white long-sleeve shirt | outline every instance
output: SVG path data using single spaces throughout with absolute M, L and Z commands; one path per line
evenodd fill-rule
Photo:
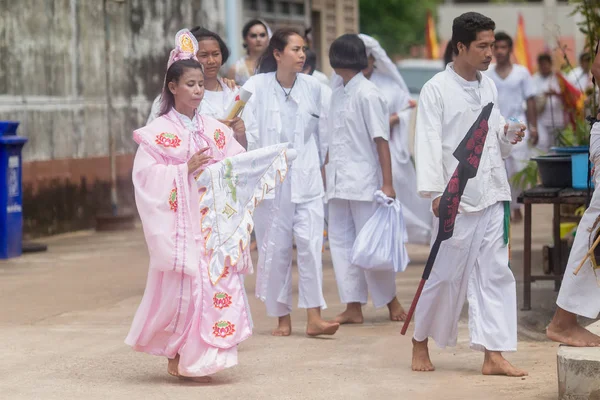
M 460 212 L 477 212 L 500 201 L 511 201 L 511 194 L 503 159 L 509 156 L 512 146 L 504 134 L 505 122 L 498 109 L 498 94 L 493 81 L 485 75 L 478 74 L 478 80 L 473 82 L 466 81 L 455 72 L 452 63 L 447 66 L 445 71 L 439 73 L 426 83 L 420 93 L 415 135 L 415 157 L 417 176 L 417 189 L 420 195 L 434 199 L 443 193 L 458 164 L 458 160 L 454 157 L 453 153 L 487 104 L 493 101 L 494 105 L 488 124 L 489 128 L 476 177 L 469 180 L 464 191 L 459 208 Z
M 321 152 L 321 137 L 326 135 L 320 122 L 320 118 L 326 113 L 321 100 L 322 86 L 314 77 L 304 74 L 299 74 L 291 92 L 288 88 L 284 91 L 276 79 L 275 72 L 254 75 L 245 83 L 244 88 L 253 94 L 248 103 L 251 107 L 256 123 L 257 128 L 255 136 L 247 136 L 249 148 L 254 149 L 281 143 L 288 142 L 298 151 L 298 157 L 292 163 L 291 183 L 292 189 L 292 202 L 297 204 L 323 197 L 324 193 L 323 183 L 320 169 L 325 156 Z M 284 93 L 290 93 L 286 101 Z
M 376 137 L 389 141 L 389 118 L 388 107 L 383 95 L 375 85 L 367 79 L 361 72 L 356 75 L 344 86 L 339 86 L 334 89 L 331 101 L 329 124 L 329 161 L 326 168 L 327 199 L 335 198 L 358 201 L 372 201 L 374 193 L 382 187 L 382 173 L 375 141 Z

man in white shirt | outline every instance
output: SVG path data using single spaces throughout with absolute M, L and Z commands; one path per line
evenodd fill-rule
M 517 341 L 516 287 L 514 277 L 509 267 L 508 247 L 505 241 L 505 202 L 510 201 L 510 190 L 503 161 L 510 153 L 512 145 L 523 139 L 525 126 L 514 138 L 506 136 L 507 126 L 497 107 L 498 95 L 493 80 L 480 73 L 489 67 L 492 57 L 495 22 L 481 14 L 470 12 L 457 17 L 453 24 L 452 42 L 456 60 L 425 84 L 420 94 L 416 126 L 415 149 L 417 176 L 417 189 L 420 195 L 431 198 L 433 213 L 438 216 L 441 197 L 458 163 L 453 153 L 487 104 L 494 103 L 487 127 L 487 137 L 483 143 L 474 140 L 472 144 L 475 154 L 480 154 L 477 175 L 467 183 L 459 205 L 452 237 L 442 242 L 430 276 L 425 285 L 415 312 L 412 369 L 416 371 L 434 371 L 428 351 L 428 337 L 433 338 L 439 347 L 456 346 L 458 323 L 465 298 L 469 304 L 469 324 L 471 348 L 484 352 L 483 375 L 523 376 L 527 373 L 511 365 L 501 354 L 506 351 L 516 351 Z M 437 235 L 439 219 L 435 225 Z
M 567 76 L 567 80 L 577 89 L 583 92 L 585 92 L 591 84 L 592 79 L 590 70 L 591 60 L 590 56 L 586 51 L 580 55 L 579 60 L 579 66 L 570 71 Z
M 576 238 L 570 253 L 568 262 L 557 301 L 557 310 L 547 329 L 547 335 L 550 339 L 570 346 L 585 347 L 600 347 L 600 336 L 594 334 L 580 325 L 577 320 L 578 315 L 593 319 L 599 318 L 600 310 L 600 287 L 597 282 L 600 271 L 594 271 L 590 258 L 585 262 L 577 275 L 573 273 L 582 261 L 600 232 L 598 221 L 600 217 L 600 157 L 600 122 L 596 122 L 591 130 L 590 143 L 590 160 L 595 164 L 595 172 L 594 176 L 595 190 L 590 205 L 584 214 L 577 229 Z M 600 57 L 596 56 L 592 69 L 595 80 L 600 82 Z M 600 263 L 597 246 L 595 251 L 597 264 Z M 595 118 L 600 121 L 600 112 Z
M 565 120 L 563 104 L 561 96 L 561 89 L 556 76 L 552 69 L 552 57 L 548 54 L 539 54 L 538 61 L 538 71 L 533 77 L 534 84 L 536 91 L 536 103 L 538 114 L 538 119 L 539 139 L 536 147 L 542 153 L 547 153 L 551 146 L 555 145 L 556 138 L 565 125 Z
M 497 32 L 495 36 L 494 56 L 496 60 L 496 65 L 492 65 L 486 73 L 495 83 L 498 93 L 498 103 L 501 114 L 506 118 L 515 117 L 524 122 L 528 125 L 528 135 L 525 140 L 515 147 L 506 161 L 506 167 L 510 182 L 514 175 L 525 168 L 531 156 L 528 144 L 536 145 L 538 141 L 535 95 L 535 90 L 532 78 L 528 70 L 523 66 L 512 63 L 511 58 L 513 47 L 512 37 L 503 32 Z M 523 188 L 516 187 L 511 183 L 512 200 L 511 205 L 513 222 L 518 222 L 522 221 L 521 207 L 517 202 L 517 198 Z

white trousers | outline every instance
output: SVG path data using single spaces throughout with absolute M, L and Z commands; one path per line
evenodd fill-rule
M 576 269 L 595 240 L 595 234 L 600 228 L 600 224 L 593 228 L 593 232 L 590 232 L 596 220 L 600 215 L 600 194 L 598 188 L 593 193 L 589 208 L 585 212 L 578 226 L 574 242 L 569 257 L 557 301 L 557 305 L 561 308 L 572 313 L 592 319 L 597 318 L 600 313 L 600 288 L 595 275 L 589 259 L 576 276 L 572 273 Z M 600 187 L 600 170 L 598 166 L 595 173 L 595 182 L 596 188 Z M 597 270 L 598 275 L 600 275 L 600 270 Z
M 357 235 L 368 220 L 373 214 L 377 206 L 375 202 L 352 201 L 339 199 L 333 199 L 328 202 L 329 212 L 329 228 L 328 235 L 331 254 L 341 302 L 345 304 L 352 303 L 366 304 L 368 300 L 368 295 L 370 291 L 374 307 L 381 307 L 388 304 L 396 295 L 395 271 L 368 271 L 350 263 L 352 248 Z
M 420 197 L 417 193 L 416 178 L 416 173 L 415 168 L 410 159 L 405 162 L 400 162 L 393 159 L 392 165 L 393 173 L 393 185 L 398 199 L 402 205 L 403 215 L 407 230 L 408 236 L 408 243 L 425 245 L 430 242 L 433 222 L 433 215 L 431 211 L 431 201 Z
M 430 276 L 425 285 L 415 312 L 415 340 L 422 341 L 430 337 L 434 339 L 438 347 L 455 346 L 457 342 L 458 322 L 466 298 L 469 304 L 469 326 L 471 347 L 477 350 L 504 351 L 515 351 L 517 344 L 517 312 L 515 279 L 509 268 L 508 247 L 504 245 L 503 235 L 504 229 L 504 206 L 500 202 L 477 213 L 459 214 L 456 219 L 454 234 L 450 239 L 442 242 Z M 434 237 L 438 234 L 436 221 Z
M 264 300 L 268 316 L 280 317 L 290 314 L 292 307 L 292 264 L 294 239 L 296 244 L 299 281 L 298 288 L 299 293 L 298 308 L 326 308 L 322 287 L 322 254 L 324 215 L 322 198 L 304 203 L 296 204 L 291 202 L 291 179 L 286 179 L 280 187 L 277 199 L 263 201 L 254 214 L 257 243 L 259 247 L 259 259 L 264 258 L 266 274 L 259 278 L 265 280 L 261 283 L 257 283 L 257 295 Z M 264 290 L 260 288 L 264 283 Z

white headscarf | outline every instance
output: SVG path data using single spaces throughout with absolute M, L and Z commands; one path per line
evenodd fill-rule
M 375 60 L 375 67 L 378 72 L 391 78 L 408 94 L 409 90 L 404 80 L 398 71 L 396 66 L 389 57 L 386 52 L 381 46 L 377 40 L 365 34 L 360 34 L 358 35 L 364 43 L 366 47 L 367 56 L 373 56 Z

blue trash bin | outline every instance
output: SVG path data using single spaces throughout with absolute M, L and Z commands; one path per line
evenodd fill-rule
M 0 181 L 0 259 L 4 259 L 21 256 L 22 252 L 22 233 L 23 229 L 22 206 L 22 160 L 21 151 L 28 138 L 17 136 L 16 132 L 19 122 L 9 121 L 0 121 L 0 174 L 5 178 Z

